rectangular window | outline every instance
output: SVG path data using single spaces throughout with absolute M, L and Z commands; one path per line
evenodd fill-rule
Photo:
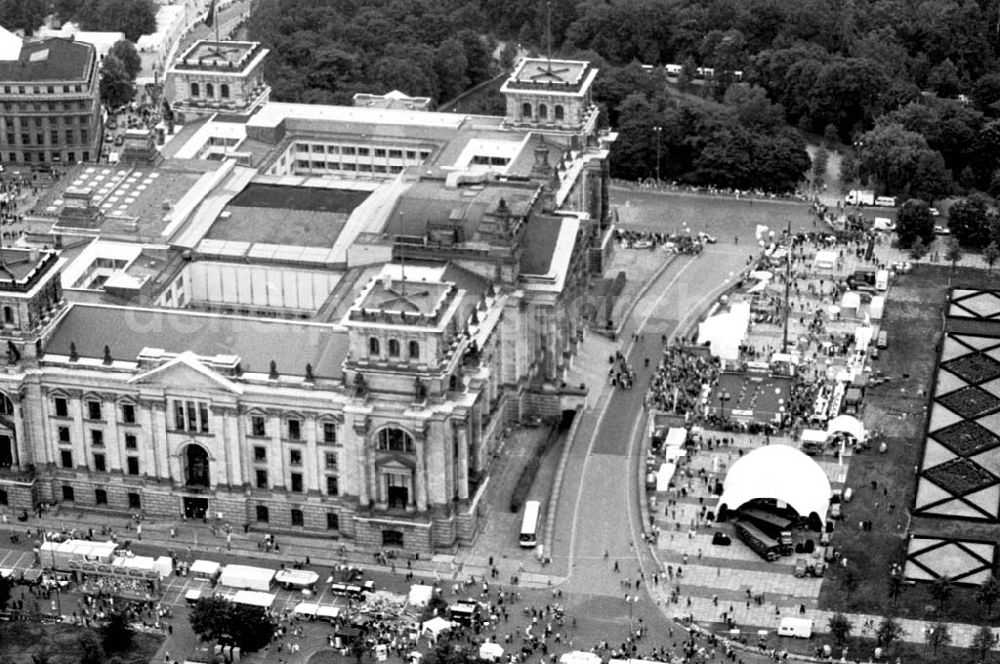
M 75 495 L 74 488 L 69 485 L 62 485 L 62 497 L 63 501 L 70 502 L 75 502 Z
M 323 442 L 329 444 L 335 444 L 337 441 L 337 426 L 335 422 L 323 422 Z
M 336 469 L 338 466 L 338 460 L 336 452 L 325 452 L 325 468 L 330 469 Z
M 61 465 L 63 468 L 72 469 L 73 467 L 73 461 L 72 452 L 69 450 L 61 450 L 60 453 Z
M 384 158 L 386 155 L 386 150 L 384 149 L 375 149 L 374 152 L 374 156 L 377 157 Z
M 108 500 L 106 490 L 102 489 L 95 489 L 95 504 L 99 506 L 103 506 L 107 505 Z
M 287 429 L 288 439 L 293 440 L 301 440 L 301 424 L 300 420 L 294 419 L 287 419 Z
M 415 160 L 417 155 L 416 156 L 416 152 L 411 150 L 407 150 L 405 154 L 406 158 L 409 160 Z
M 262 523 L 267 523 L 269 520 L 269 511 L 268 507 L 261 505 L 256 505 L 256 518 L 257 522 Z
M 304 525 L 304 518 L 302 510 L 298 509 L 292 509 L 290 513 L 291 517 L 291 525 L 294 526 L 300 526 L 300 527 Z
M 88 129 L 80 129 L 80 142 L 84 144 L 88 142 Z M 87 161 L 87 153 L 84 153 L 84 160 Z
M 358 164 L 358 171 L 361 172 L 372 172 L 372 168 L 371 164 L 367 164 L 361 163 L 363 164 Z
M 325 151 L 324 145 L 320 144 L 312 144 L 311 147 L 311 151 L 315 153 L 324 153 Z
M 94 446 L 101 447 L 104 445 L 103 430 L 93 429 L 90 431 L 91 439 L 91 444 Z
M 313 161 L 311 165 L 312 169 L 325 169 L 326 167 L 326 162 L 322 161 Z
M 183 402 L 179 401 L 174 401 L 174 407 L 175 429 L 183 431 L 185 422 Z
M 26 133 L 22 133 L 21 136 L 21 144 L 24 145 L 30 145 L 30 135 Z
M 391 149 L 393 150 L 389 150 L 389 157 L 398 159 L 402 158 L 402 151 L 397 149 Z
M 65 130 L 66 144 L 68 145 L 72 145 L 74 141 L 74 130 L 70 129 Z
M 194 432 L 198 430 L 198 411 L 195 402 L 191 401 L 185 401 L 185 407 L 187 414 L 187 431 Z
M 132 404 L 122 404 L 122 421 L 127 424 L 134 424 L 136 421 L 135 410 L 135 406 Z
M 207 403 L 203 402 L 198 403 L 200 426 L 200 431 L 203 433 L 209 433 L 209 412 Z
M 139 458 L 135 456 L 127 456 L 127 473 L 134 476 L 140 474 L 139 467 Z
M 363 147 L 358 147 L 357 152 L 358 156 L 369 156 L 370 150 L 369 152 L 369 148 Z
M 36 141 L 37 145 L 44 145 L 44 134 L 41 132 L 37 132 L 36 135 Z
M 251 435 L 257 437 L 262 437 L 266 435 L 265 420 L 264 416 L 258 415 L 253 415 L 251 418 Z
M 59 142 L 58 131 L 56 130 L 50 130 L 50 144 L 53 146 L 58 146 Z
M 301 451 L 296 449 L 289 450 L 289 461 L 290 465 L 297 466 L 302 466 L 302 456 Z
M 62 397 L 57 397 L 54 399 L 55 415 L 61 417 L 68 417 L 68 402 L 66 398 Z
M 296 145 L 296 151 L 299 152 L 308 152 L 309 150 L 309 145 L 300 143 Z
M 100 453 L 95 453 L 93 456 L 94 469 L 99 472 L 106 472 L 106 459 L 104 454 Z
M 125 448 L 129 450 L 133 450 L 137 449 L 137 436 L 134 434 L 125 434 Z
M 87 405 L 88 419 L 93 420 L 102 420 L 102 406 L 100 401 L 88 400 Z
M 70 431 L 69 427 L 60 426 L 58 429 L 58 439 L 60 443 L 71 443 Z
M 430 157 L 430 152 L 428 151 L 422 151 L 421 150 L 420 155 L 421 160 L 425 160 Z
M 267 489 L 268 487 L 268 475 L 267 471 L 262 469 L 255 470 L 256 488 Z
M 337 496 L 339 493 L 338 477 L 334 476 L 327 476 L 326 480 L 327 488 L 327 494 L 331 496 Z
M 303 477 L 301 473 L 291 473 L 291 492 L 301 493 L 303 489 Z
M 356 148 L 352 146 L 345 146 L 341 148 L 341 153 L 344 155 L 356 155 Z
M 339 530 L 339 514 L 332 512 L 327 512 L 326 516 L 327 528 L 329 530 Z
M 267 457 L 266 450 L 265 446 L 254 446 L 254 462 L 265 462 Z
M 13 133 L 7 133 L 6 136 L 8 145 L 13 145 L 15 141 L 15 137 Z
M 128 505 L 129 509 L 141 509 L 141 497 L 139 493 L 131 492 L 126 495 L 128 495 Z

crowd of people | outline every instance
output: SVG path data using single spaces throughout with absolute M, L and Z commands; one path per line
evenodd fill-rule
M 623 353 L 618 349 L 614 355 L 609 357 L 609 362 L 610 366 L 608 374 L 610 384 L 614 387 L 620 387 L 626 390 L 631 389 L 635 380 L 635 372 L 628 363 Z

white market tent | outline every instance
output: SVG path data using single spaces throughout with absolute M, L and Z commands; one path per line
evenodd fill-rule
M 801 442 L 806 443 L 825 443 L 829 436 L 828 432 L 823 430 L 811 429 L 804 429 L 801 434 Z
M 753 499 L 773 499 L 786 503 L 801 516 L 807 517 L 814 513 L 823 521 L 828 511 L 831 492 L 830 481 L 821 467 L 811 458 L 799 450 L 787 445 L 774 444 L 755 449 L 735 462 L 725 477 L 722 495 L 719 499 L 717 513 L 724 507 L 730 511 L 734 511 Z
M 197 578 L 212 579 L 219 575 L 222 565 L 216 561 L 204 560 L 196 560 L 189 568 L 190 573 Z
M 698 344 L 709 344 L 712 355 L 724 360 L 735 361 L 739 359 L 739 347 L 746 334 L 749 327 L 750 315 L 750 302 L 738 302 L 730 305 L 728 311 L 711 316 L 699 324 L 698 331 Z
M 861 303 L 860 293 L 852 291 L 848 291 L 843 294 L 840 303 L 841 311 L 849 311 L 852 315 L 856 314 L 860 307 Z
M 238 565 L 228 565 L 224 568 L 219 581 L 221 585 L 239 589 L 252 590 L 264 592 L 270 589 L 275 574 L 275 570 L 250 566 Z
M 870 326 L 859 326 L 855 328 L 854 334 L 855 344 L 857 348 L 862 349 L 867 347 L 871 342 L 874 330 L 874 328 Z
M 839 256 L 838 252 L 834 250 L 825 250 L 816 252 L 814 260 L 814 267 L 818 269 L 833 269 L 835 266 Z
M 288 587 L 303 588 L 307 588 L 316 584 L 319 580 L 319 575 L 315 572 L 308 570 L 284 569 L 277 572 L 275 576 L 275 581 Z
M 868 312 L 871 319 L 875 320 L 879 320 L 883 317 L 885 302 L 885 297 L 881 295 L 877 295 L 872 298 Z
M 410 606 L 423 607 L 429 603 L 433 596 L 434 588 L 428 585 L 416 584 L 410 586 L 407 602 Z
M 422 623 L 421 628 L 421 633 L 429 633 L 435 638 L 443 632 L 452 628 L 454 623 L 438 616 Z
M 261 607 L 265 609 L 270 609 L 275 601 L 275 595 L 270 593 L 245 590 L 240 590 L 232 597 L 231 601 L 235 603 Z
M 676 465 L 673 463 L 663 463 L 660 467 L 656 475 L 656 492 L 665 492 L 669 490 L 670 482 L 676 471 Z
M 855 417 L 851 415 L 843 414 L 832 419 L 828 424 L 827 430 L 829 434 L 840 433 L 847 433 L 859 441 L 865 440 L 866 434 L 863 424 Z
M 571 651 L 560 656 L 559 661 L 560 664 L 601 664 L 602 660 L 600 656 L 592 652 L 580 651 Z
M 479 653 L 479 658 L 488 661 L 494 661 L 500 659 L 504 653 L 504 648 L 497 643 L 487 641 L 480 646 Z

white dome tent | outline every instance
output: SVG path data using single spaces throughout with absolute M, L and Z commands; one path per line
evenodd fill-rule
M 853 437 L 858 441 L 862 441 L 866 439 L 866 434 L 864 426 L 856 417 L 846 414 L 842 414 L 834 418 L 828 423 L 827 432 L 831 435 L 837 433 L 845 433 Z
M 829 506 L 831 491 L 830 481 L 821 467 L 811 458 L 799 450 L 790 446 L 777 444 L 757 448 L 735 462 L 725 477 L 722 494 L 717 505 L 717 514 L 725 510 L 731 513 L 753 499 L 772 499 L 786 503 L 802 517 L 810 517 L 814 512 L 821 522 L 825 520 Z

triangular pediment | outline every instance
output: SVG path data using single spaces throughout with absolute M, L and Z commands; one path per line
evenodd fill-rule
M 160 366 L 137 375 L 130 380 L 131 383 L 147 385 L 158 385 L 168 388 L 196 391 L 201 390 L 217 391 L 221 388 L 230 392 L 242 394 L 243 389 L 241 385 L 229 380 L 201 362 L 196 355 L 190 352 L 186 352 Z

